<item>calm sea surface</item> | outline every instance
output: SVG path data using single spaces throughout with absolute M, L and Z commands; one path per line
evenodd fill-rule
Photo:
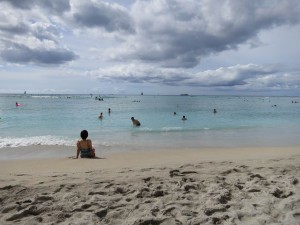
M 89 131 L 89 136 L 98 151 L 105 151 L 149 150 L 159 148 L 241 147 L 278 146 L 300 146 L 300 97 L 248 97 L 202 96 L 125 96 L 112 95 L 103 96 L 103 101 L 95 100 L 96 95 L 14 95 L 0 94 L 0 148 L 25 146 L 38 145 L 51 145 L 74 146 L 81 130 L 85 129 Z M 133 116 L 141 122 L 141 127 L 133 127 L 130 119 Z M 104 118 L 100 121 L 97 116 L 103 111 Z M 188 120 L 185 121 L 180 120 L 184 114 Z M 16 101 L 22 106 L 16 107 Z M 212 113 L 214 109 L 218 110 L 216 114 Z M 111 107 L 111 114 L 107 112 Z

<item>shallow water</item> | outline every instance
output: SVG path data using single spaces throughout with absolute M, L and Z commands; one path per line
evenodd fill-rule
M 96 148 L 105 151 L 145 150 L 159 148 L 231 147 L 266 146 L 300 146 L 300 103 L 292 103 L 292 101 L 300 102 L 300 97 L 246 97 L 214 96 L 122 96 L 115 95 L 103 96 L 103 101 L 95 100 L 95 96 L 83 95 L 10 95 L 1 94 L 0 99 L 0 148 L 12 147 L 36 145 L 46 145 L 75 146 L 81 130 L 86 129 Z M 141 122 L 141 127 L 133 127 L 130 118 L 133 116 Z M 99 121 L 98 116 L 101 111 L 105 117 Z M 188 118 L 185 122 L 181 120 L 183 114 Z M 212 113 L 214 109 L 218 110 L 216 114 Z M 15 107 L 17 101 L 21 106 Z M 107 112 L 111 107 L 111 114 Z

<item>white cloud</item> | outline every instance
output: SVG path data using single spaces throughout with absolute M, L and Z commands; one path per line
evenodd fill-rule
M 270 88 L 297 89 L 300 85 L 300 75 L 299 71 L 295 71 L 294 74 L 282 72 L 278 65 L 273 65 L 263 66 L 252 64 L 242 65 L 238 65 L 227 67 L 222 67 L 215 70 L 208 70 L 194 73 L 184 70 L 169 68 L 159 68 L 148 66 L 129 64 L 131 65 L 126 65 L 116 66 L 105 69 L 99 69 L 95 71 L 90 71 L 87 73 L 89 76 L 96 77 L 101 80 L 106 81 L 110 81 L 113 83 L 123 82 L 134 83 L 147 83 L 158 84 L 168 86 L 179 86 L 202 87 L 229 87 L 236 90 L 253 88 L 251 89 L 266 89 Z
M 47 66 L 59 66 L 55 74 L 62 73 L 62 64 L 77 75 L 89 70 L 86 74 L 114 84 L 126 83 L 152 85 L 156 87 L 163 85 L 169 87 L 206 88 L 257 89 L 292 89 L 296 94 L 299 87 L 299 69 L 290 69 L 288 63 L 295 64 L 300 56 L 292 34 L 280 34 L 280 38 L 269 36 L 270 31 L 281 27 L 294 26 L 293 34 L 299 34 L 300 4 L 299 0 L 255 0 L 251 1 L 231 0 L 189 0 L 185 1 L 177 0 L 150 0 L 125 1 L 122 6 L 122 1 L 99 1 L 55 0 L 51 1 L 43 0 L 0 0 L 0 61 L 3 71 L 11 69 L 7 64 L 18 64 L 28 68 L 32 66 L 41 70 L 41 74 L 47 70 Z M 277 43 L 277 48 L 268 48 L 271 43 Z M 269 66 L 283 62 L 283 66 Z M 269 39 L 261 40 L 262 36 Z M 264 50 L 263 55 L 259 50 Z M 278 47 L 280 43 L 282 50 Z

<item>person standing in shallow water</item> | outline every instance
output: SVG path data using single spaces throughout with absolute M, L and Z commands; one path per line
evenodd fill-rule
M 131 117 L 132 122 L 134 126 L 139 126 L 141 125 L 139 121 L 140 120 L 134 119 L 134 117 Z
M 101 121 L 103 118 L 103 114 L 102 111 L 98 117 Z
M 82 130 L 80 134 L 80 135 L 82 139 L 77 142 L 77 151 L 76 158 L 77 160 L 80 154 L 81 159 L 82 158 L 95 158 L 95 150 L 92 145 L 92 141 L 89 139 L 87 139 L 88 135 L 88 131 L 86 130 Z

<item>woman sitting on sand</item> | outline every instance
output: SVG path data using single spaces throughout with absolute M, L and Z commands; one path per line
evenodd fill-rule
M 83 158 L 95 158 L 95 150 L 92 146 L 92 143 L 90 139 L 87 139 L 88 135 L 88 131 L 84 130 L 82 130 L 80 135 L 82 139 L 77 142 L 77 153 L 76 158 L 78 158 L 80 153 L 80 157 Z

